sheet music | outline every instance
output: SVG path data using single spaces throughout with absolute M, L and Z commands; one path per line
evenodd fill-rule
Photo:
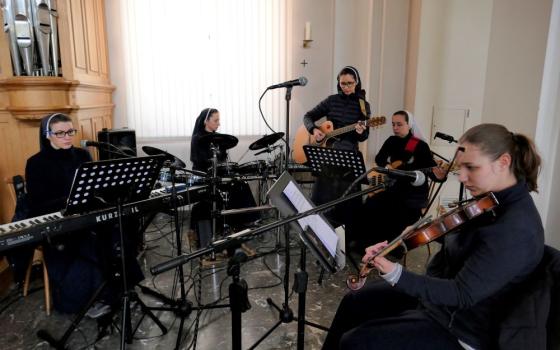
M 335 257 L 338 240 L 338 236 L 323 218 L 319 214 L 314 214 L 298 220 L 298 222 L 304 230 L 309 226 L 321 241 L 332 257 Z M 296 185 L 290 181 L 283 191 L 284 194 L 299 213 L 312 209 L 313 207 L 310 202 L 308 202 Z

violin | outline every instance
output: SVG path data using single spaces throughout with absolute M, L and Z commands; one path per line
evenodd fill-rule
M 375 268 L 372 261 L 376 257 L 386 255 L 397 247 L 403 245 L 406 251 L 410 250 L 429 243 L 438 238 L 448 233 L 457 229 L 467 222 L 493 209 L 499 204 L 493 193 L 489 192 L 471 200 L 464 202 L 456 208 L 431 221 L 431 217 L 420 219 L 417 223 L 406 229 L 383 249 L 371 257 L 362 266 L 358 275 L 354 274 L 349 275 L 347 279 L 347 284 L 350 289 L 354 290 L 358 290 L 363 287 L 370 271 Z

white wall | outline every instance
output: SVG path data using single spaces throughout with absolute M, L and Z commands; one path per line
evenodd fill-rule
M 516 131 L 524 133 L 534 138 L 537 121 L 539 99 L 551 12 L 552 0 L 529 1 L 525 0 L 494 0 L 494 8 L 491 21 L 491 32 L 485 88 L 484 104 L 482 121 L 503 124 Z
M 444 44 L 443 38 L 444 24 L 447 14 L 447 0 L 431 0 L 427 1 L 422 1 L 422 5 L 420 11 L 419 45 L 417 64 L 415 95 L 415 103 L 412 110 L 419 122 L 423 127 L 424 134 L 428 134 L 431 122 L 431 118 L 433 106 L 438 103 L 441 86 L 442 74 L 440 67 L 442 67 Z
M 406 71 L 407 45 L 409 4 L 409 0 L 375 0 L 372 7 L 371 36 L 372 43 L 369 50 L 370 64 L 369 87 L 369 99 L 375 114 L 387 116 L 387 124 L 379 129 L 370 130 L 370 136 L 368 140 L 368 165 L 373 165 L 374 158 L 386 138 L 392 134 L 391 122 L 390 118 L 393 113 L 404 108 L 405 79 Z
M 293 77 L 304 76 L 308 78 L 308 84 L 304 87 L 293 88 L 290 112 L 290 136 L 292 140 L 296 130 L 302 125 L 304 114 L 329 95 L 335 87 L 336 82 L 331 73 L 333 69 L 334 5 L 334 0 L 289 0 L 290 5 L 288 15 L 291 19 L 291 62 L 290 66 Z M 311 22 L 313 40 L 308 48 L 303 48 L 304 28 L 306 22 Z M 305 67 L 300 64 L 304 59 L 308 63 Z
M 560 171 L 560 49 L 560 0 L 554 0 L 552 11 L 544 69 L 535 139 L 537 147 L 543 159 L 543 165 L 539 180 L 539 193 L 534 197 L 542 217 L 548 244 L 560 248 L 560 217 L 557 212 L 560 205 L 560 185 L 557 180 L 557 175 Z
M 121 1 L 105 0 L 107 34 L 109 58 L 109 62 L 111 81 L 124 81 L 125 77 L 125 56 L 122 34 L 123 32 L 121 16 Z M 113 123 L 114 128 L 119 128 L 127 126 L 127 111 L 126 96 L 127 92 L 124 85 L 118 85 L 113 93 L 113 102 L 115 105 Z
M 442 131 L 457 138 L 470 126 L 480 123 L 481 116 L 490 31 L 490 22 L 492 10 L 492 1 L 482 0 L 463 1 L 459 0 L 426 0 L 421 2 L 416 74 L 416 81 L 414 105 L 412 109 L 425 137 L 431 145 L 432 150 L 450 160 L 456 148 L 454 144 L 448 144 L 434 141 L 432 135 L 437 131 Z M 456 200 L 459 195 L 459 184 L 455 176 L 450 176 L 440 193 L 442 199 Z M 440 124 L 445 124 L 445 128 Z
M 483 104 L 483 97 L 490 31 L 490 24 L 492 9 L 492 1 L 484 0 L 473 0 L 469 1 L 455 0 L 429 0 L 422 2 L 422 7 L 418 65 L 418 73 L 416 89 L 417 94 L 414 109 L 416 116 L 421 122 L 424 134 L 429 137 L 432 133 L 431 128 L 433 110 L 466 109 L 470 110 L 470 115 L 467 127 L 480 123 Z M 464 130 L 457 130 L 454 135 L 457 139 Z

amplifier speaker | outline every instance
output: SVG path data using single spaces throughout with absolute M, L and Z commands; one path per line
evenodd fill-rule
M 127 128 L 119 129 L 107 129 L 105 128 L 98 132 L 97 137 L 98 141 L 108 143 L 113 145 L 117 148 L 113 149 L 112 147 L 108 148 L 104 147 L 99 147 L 99 160 L 106 160 L 126 157 L 118 152 L 120 152 L 133 157 L 137 156 L 136 140 L 135 135 L 135 131 Z

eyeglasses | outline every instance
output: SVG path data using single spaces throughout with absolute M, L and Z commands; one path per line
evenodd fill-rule
M 340 82 L 340 85 L 344 87 L 350 87 L 356 84 L 355 80 L 354 82 Z
M 75 136 L 77 132 L 77 130 L 75 129 L 70 129 L 66 131 L 57 131 L 55 132 L 49 131 L 49 135 L 53 135 L 57 138 L 63 138 L 67 135 L 68 136 Z

